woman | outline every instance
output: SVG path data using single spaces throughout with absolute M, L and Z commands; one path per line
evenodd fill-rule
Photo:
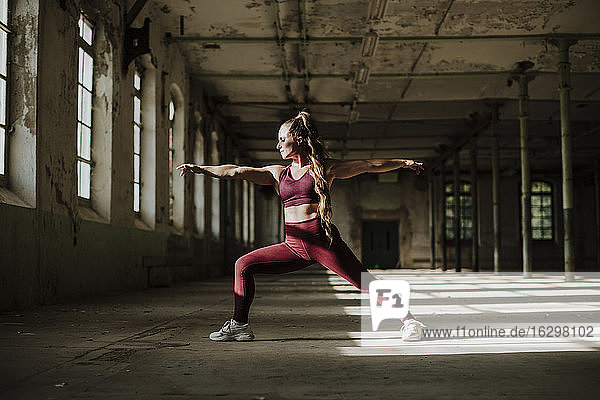
M 319 138 L 314 122 L 307 111 L 301 111 L 296 117 L 283 123 L 279 129 L 277 147 L 283 159 L 293 159 L 289 166 L 273 165 L 260 168 L 240 167 L 234 165 L 202 166 L 191 164 L 183 164 L 178 167 L 183 175 L 187 172 L 204 173 L 212 177 L 230 179 L 244 179 L 260 185 L 273 185 L 284 204 L 285 241 L 258 249 L 242 256 L 235 263 L 234 297 L 235 307 L 233 318 L 226 322 L 219 331 L 211 333 L 210 339 L 217 341 L 251 340 L 255 337 L 248 325 L 249 309 L 254 297 L 255 289 L 254 274 L 260 273 L 275 274 L 291 272 L 319 263 L 341 276 L 363 292 L 368 292 L 368 283 L 377 278 L 369 273 L 342 239 L 337 228 L 331 221 L 330 187 L 334 179 L 345 179 L 367 172 L 384 172 L 402 167 L 411 169 L 419 173 L 423 170 L 422 163 L 411 160 L 391 159 L 345 161 L 330 158 Z M 410 312 L 402 321 L 403 340 L 420 340 L 423 324 L 415 320 Z M 361 288 L 361 272 L 367 273 L 369 277 Z

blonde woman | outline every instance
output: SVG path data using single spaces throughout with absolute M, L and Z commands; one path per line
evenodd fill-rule
M 203 166 L 184 164 L 177 167 L 183 176 L 186 172 L 203 173 L 216 178 L 231 179 L 244 179 L 259 185 L 272 185 L 283 201 L 285 236 L 284 242 L 259 248 L 240 257 L 235 264 L 234 296 L 235 308 L 232 318 L 226 322 L 220 330 L 210 334 L 210 339 L 217 341 L 242 341 L 255 339 L 248 325 L 249 310 L 255 294 L 254 274 L 278 274 L 296 271 L 316 263 L 320 263 L 348 281 L 363 292 L 368 292 L 368 283 L 377 278 L 370 274 L 342 239 L 339 230 L 331 221 L 330 187 L 334 179 L 346 179 L 367 172 L 383 172 L 399 168 L 410 168 L 418 174 L 423 170 L 422 163 L 403 159 L 384 159 L 345 161 L 330 158 L 319 138 L 315 124 L 307 111 L 301 111 L 297 116 L 283 123 L 278 132 L 277 148 L 282 158 L 293 160 L 288 166 L 274 165 L 258 168 L 231 165 Z M 415 320 L 410 311 L 403 321 L 403 340 L 421 340 L 423 324 Z M 361 283 L 361 276 L 364 271 L 370 278 Z

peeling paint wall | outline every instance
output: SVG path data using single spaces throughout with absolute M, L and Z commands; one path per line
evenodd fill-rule
M 114 290 L 139 289 L 148 286 L 147 271 L 143 266 L 143 256 L 167 257 L 184 256 L 192 260 L 193 268 L 179 268 L 169 271 L 169 280 L 194 279 L 222 274 L 226 251 L 233 257 L 245 250 L 243 243 L 234 242 L 227 246 L 209 230 L 197 229 L 193 211 L 194 176 L 179 179 L 176 186 L 181 224 L 175 232 L 169 224 L 168 145 L 168 106 L 173 86 L 178 88 L 182 130 L 176 162 L 193 161 L 197 127 L 189 126 L 190 103 L 199 104 L 200 120 L 211 119 L 201 93 L 191 94 L 186 60 L 177 47 L 167 45 L 164 40 L 164 30 L 152 15 L 152 8 L 146 7 L 134 22 L 133 27 L 140 27 L 146 15 L 152 18 L 150 44 L 153 58 L 145 65 L 153 69 L 155 80 L 148 87 L 145 128 L 152 142 L 145 150 L 146 162 L 152 166 L 146 170 L 147 185 L 154 188 L 145 192 L 147 208 L 144 219 L 137 219 L 133 211 L 133 126 L 133 68 L 123 69 L 124 23 L 125 2 L 101 1 L 18 0 L 12 2 L 15 32 L 11 50 L 10 120 L 14 130 L 9 143 L 8 186 L 0 190 L 0 310 L 55 302 Z M 95 26 L 92 158 L 95 164 L 93 168 L 90 207 L 85 206 L 77 196 L 76 146 L 78 55 L 78 19 L 82 10 Z M 209 192 L 205 191 L 205 209 L 211 213 Z M 206 151 L 208 138 L 204 137 L 201 151 Z

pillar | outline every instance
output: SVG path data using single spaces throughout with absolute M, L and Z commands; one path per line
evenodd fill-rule
M 528 141 L 528 127 L 527 123 L 528 115 L 528 83 L 532 78 L 528 75 L 524 73 L 520 73 L 518 79 L 520 92 L 519 97 L 520 144 L 521 164 L 521 211 L 522 243 L 523 277 L 528 278 L 532 276 L 531 229 L 531 196 L 530 171 Z
M 456 272 L 461 272 L 461 231 L 460 220 L 461 222 L 460 207 L 460 162 L 459 149 L 454 154 L 454 198 L 455 202 L 454 207 L 454 228 L 455 250 L 455 266 Z
M 477 138 L 473 137 L 472 144 L 470 155 L 471 155 L 471 188 L 472 210 L 472 260 L 471 265 L 474 272 L 479 272 L 479 240 L 478 217 L 479 212 L 478 205 L 478 187 L 477 164 Z
M 500 264 L 501 234 L 500 223 L 499 186 L 500 177 L 499 176 L 499 147 L 498 124 L 498 106 L 494 105 L 492 107 L 492 118 L 491 122 L 492 136 L 492 199 L 493 225 L 493 241 L 494 245 L 493 252 L 493 259 L 494 273 L 497 274 L 500 272 Z
M 429 199 L 429 222 L 430 244 L 430 265 L 431 269 L 436 269 L 435 258 L 435 212 L 434 179 L 433 170 L 428 175 Z
M 573 205 L 573 189 L 572 158 L 572 138 L 570 124 L 570 93 L 571 89 L 570 72 L 569 47 L 576 42 L 565 39 L 559 39 L 558 43 L 560 58 L 558 66 L 559 74 L 560 111 L 561 119 L 561 143 L 562 165 L 563 213 L 564 247 L 564 257 L 565 281 L 573 280 L 575 268 L 574 261 L 574 248 Z
M 447 268 L 447 252 L 446 229 L 446 202 L 445 187 L 446 183 L 445 176 L 445 160 L 443 160 L 440 165 L 441 200 L 442 209 L 440 225 L 441 235 L 441 267 L 444 272 Z
M 595 196 L 595 206 L 596 228 L 596 257 L 597 261 L 596 265 L 600 265 L 600 178 L 598 169 L 599 165 L 598 159 L 596 159 L 594 169 L 594 174 Z

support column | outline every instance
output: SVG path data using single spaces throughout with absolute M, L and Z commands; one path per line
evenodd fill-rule
M 441 235 L 441 266 L 443 271 L 446 271 L 447 267 L 447 252 L 446 229 L 446 200 L 445 187 L 446 183 L 445 176 L 445 160 L 443 160 L 440 165 L 440 172 L 441 194 L 441 202 L 442 209 L 440 225 Z
M 472 216 L 472 261 L 471 263 L 473 272 L 479 272 L 479 233 L 478 216 L 479 212 L 478 203 L 478 187 L 477 164 L 477 138 L 473 138 L 470 156 L 471 154 L 471 194 Z
M 460 210 L 460 164 L 459 149 L 454 154 L 454 201 L 455 199 L 454 208 L 454 228 L 455 250 L 455 266 L 456 272 L 461 272 L 461 228 L 460 223 L 461 219 Z
M 599 170 L 598 172 L 599 164 L 598 159 L 596 159 L 594 169 L 595 198 L 595 206 L 596 228 L 596 254 L 597 264 L 595 265 L 600 265 L 600 181 Z
M 429 199 L 429 222 L 430 244 L 430 265 L 431 269 L 436 269 L 435 256 L 435 211 L 434 180 L 433 171 L 430 171 L 428 175 Z
M 519 99 L 520 142 L 521 164 L 521 213 L 522 243 L 523 277 L 528 278 L 532 276 L 531 231 L 531 198 L 530 175 L 529 153 L 528 144 L 528 127 L 527 123 L 528 115 L 528 82 L 533 79 L 532 76 L 527 74 L 523 70 L 515 77 L 518 81 L 520 90 Z
M 497 274 L 500 272 L 500 261 L 501 239 L 499 197 L 499 183 L 500 179 L 499 174 L 499 140 L 497 124 L 498 125 L 498 105 L 492 105 L 492 116 L 491 125 L 493 141 L 492 142 L 492 196 L 493 228 L 494 245 L 493 252 L 493 257 L 494 273 Z
M 573 212 L 573 189 L 572 158 L 572 138 L 570 124 L 570 94 L 571 88 L 570 71 L 569 48 L 575 41 L 564 39 L 558 39 L 558 45 L 560 52 L 560 60 L 558 66 L 560 77 L 559 87 L 560 99 L 561 131 L 562 176 L 563 202 L 564 257 L 565 280 L 569 281 L 574 279 L 575 266 L 574 253 L 575 246 L 574 241 Z

